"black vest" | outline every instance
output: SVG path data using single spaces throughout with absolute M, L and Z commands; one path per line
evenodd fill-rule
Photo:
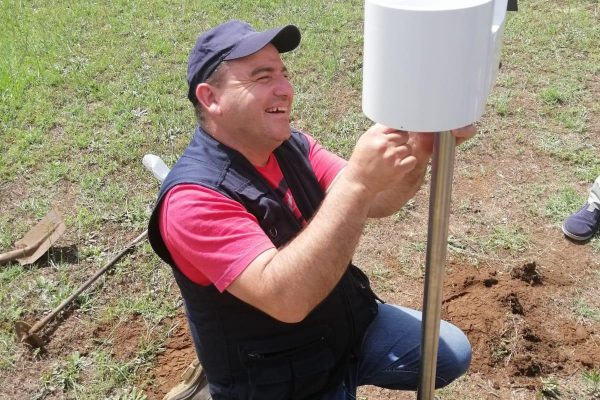
M 349 364 L 356 360 L 364 332 L 377 313 L 376 297 L 370 288 L 368 278 L 356 267 L 351 264 L 333 291 L 302 322 L 290 324 L 278 321 L 226 292 L 220 293 L 213 285 L 203 286 L 196 284 L 182 274 L 175 265 L 161 237 L 158 225 L 160 204 L 166 193 L 175 185 L 186 183 L 198 184 L 217 191 L 240 203 L 255 216 L 276 247 L 286 245 L 301 229 L 301 223 L 255 168 L 239 153 L 220 143 L 198 128 L 190 144 L 163 183 L 148 229 L 150 243 L 155 251 L 163 260 L 171 265 L 185 304 L 193 340 L 209 381 L 213 399 L 254 399 L 259 400 L 282 399 L 317 399 L 341 382 Z M 308 160 L 308 142 L 302 134 L 292 131 L 292 137 L 275 150 L 274 154 L 300 211 L 307 221 L 314 215 L 324 196 Z

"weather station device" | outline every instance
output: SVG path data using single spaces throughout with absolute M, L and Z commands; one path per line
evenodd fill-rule
M 498 0 L 365 0 L 362 109 L 364 114 L 372 120 L 393 128 L 415 132 L 434 132 L 434 147 L 432 156 L 428 232 L 425 266 L 420 382 L 417 398 L 423 400 L 434 399 L 436 368 L 442 300 L 442 290 L 447 244 L 455 150 L 455 139 L 451 131 L 474 123 L 480 119 L 485 110 L 486 102 L 498 73 L 503 34 L 507 10 L 516 10 L 516 1 Z

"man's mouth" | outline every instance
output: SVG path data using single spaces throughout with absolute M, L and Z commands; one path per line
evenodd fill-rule
M 287 111 L 287 107 L 270 107 L 272 108 L 267 108 L 266 111 L 268 113 L 286 113 Z

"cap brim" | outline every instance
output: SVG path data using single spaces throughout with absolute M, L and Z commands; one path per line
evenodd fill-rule
M 255 53 L 260 50 L 268 44 L 271 43 L 277 48 L 280 53 L 284 53 L 293 50 L 299 45 L 301 37 L 299 29 L 293 25 L 288 25 L 283 27 L 273 29 L 263 32 L 258 32 L 250 34 L 236 45 L 232 50 L 223 60 L 232 60 L 248 56 Z

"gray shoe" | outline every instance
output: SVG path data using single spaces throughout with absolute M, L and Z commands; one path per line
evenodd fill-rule
M 199 360 L 197 359 L 189 365 L 182 375 L 182 381 L 170 390 L 162 400 L 212 400 L 208 388 L 208 382 L 205 373 Z
M 582 208 L 568 217 L 564 222 L 562 228 L 563 233 L 570 238 L 577 241 L 586 241 L 590 239 L 600 227 L 600 210 L 596 209 L 593 204 L 586 203 Z

